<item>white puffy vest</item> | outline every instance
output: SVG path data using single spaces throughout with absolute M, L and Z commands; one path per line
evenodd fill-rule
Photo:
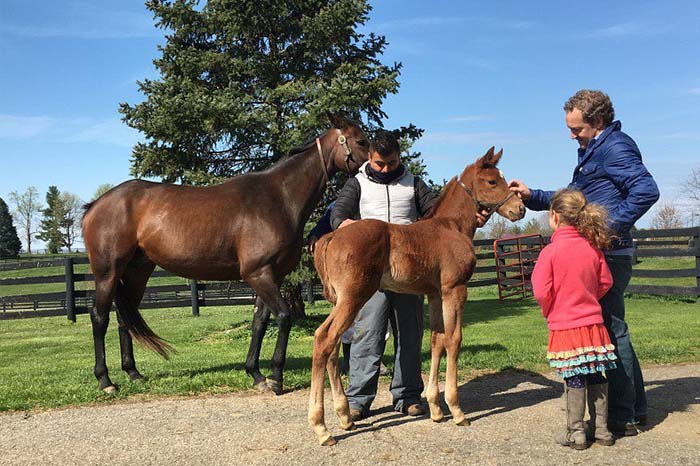
M 366 174 L 365 168 L 370 162 L 366 162 L 361 166 L 356 178 L 361 186 L 359 210 L 361 219 L 376 219 L 397 224 L 409 224 L 415 222 L 418 217 L 415 199 L 414 176 L 406 169 L 402 176 L 388 184 L 381 184 L 370 180 Z

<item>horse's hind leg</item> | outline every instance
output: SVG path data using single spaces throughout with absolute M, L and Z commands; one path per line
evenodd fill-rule
M 426 390 L 426 396 L 429 406 L 431 419 L 436 422 L 442 421 L 444 417 L 442 410 L 439 404 L 439 382 L 440 362 L 445 349 L 444 344 L 444 326 L 443 321 L 441 296 L 437 294 L 429 296 L 430 321 L 431 333 L 431 361 L 429 378 Z
M 461 318 L 466 296 L 466 287 L 462 286 L 457 286 L 453 288 L 443 288 L 442 292 L 443 300 L 443 318 L 445 330 L 444 336 L 447 356 L 445 393 L 445 398 L 453 418 L 454 423 L 461 426 L 466 426 L 470 424 L 466 418 L 460 406 L 457 385 L 457 372 L 458 360 L 462 337 Z
M 126 372 L 131 381 L 141 380 L 143 377 L 136 368 L 133 350 L 133 343 L 132 338 L 124 321 L 120 310 L 129 305 L 138 307 L 143 297 L 148 280 L 156 265 L 142 255 L 138 255 L 129 262 L 126 268 L 122 281 L 122 285 L 125 292 L 125 297 L 117 293 L 116 302 L 118 310 L 117 315 L 119 326 L 119 334 L 122 370 Z M 128 298 L 129 304 L 123 301 Z
M 270 314 L 270 309 L 266 306 L 262 299 L 258 296 L 256 299 L 253 318 L 251 341 L 245 365 L 245 370 L 253 379 L 254 388 L 255 387 L 262 391 L 269 391 L 270 387 L 266 384 L 266 379 L 259 370 L 259 359 L 264 335 L 269 324 Z
M 94 374 L 100 384 L 100 389 L 108 393 L 112 393 L 118 390 L 109 378 L 105 355 L 105 336 L 109 323 L 109 315 L 114 297 L 116 288 L 117 278 L 113 271 L 102 277 L 95 276 L 95 305 L 91 310 L 90 315 L 91 319 L 94 345 L 95 359 Z

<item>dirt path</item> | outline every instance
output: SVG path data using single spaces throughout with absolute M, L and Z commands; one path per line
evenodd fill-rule
M 560 400 L 561 384 L 548 376 L 518 371 L 509 371 L 478 377 L 464 382 L 459 389 L 462 405 L 473 424 L 469 427 L 457 427 L 448 422 L 436 424 L 426 418 L 408 418 L 387 409 L 390 399 L 387 386 L 380 387 L 380 395 L 374 405 L 379 410 L 352 432 L 341 432 L 328 402 L 326 410 L 328 427 L 340 442 L 334 447 L 319 447 L 306 421 L 308 390 L 297 391 L 278 397 L 248 393 L 211 397 L 166 399 L 29 413 L 0 414 L 0 465 L 165 465 L 169 466 L 216 465 L 440 465 L 444 464 L 465 465 L 663 465 L 700 466 L 700 364 L 688 365 L 646 367 L 645 372 L 650 409 L 648 426 L 641 435 L 622 439 L 613 447 L 594 446 L 582 453 L 553 444 L 553 435 L 565 422 Z

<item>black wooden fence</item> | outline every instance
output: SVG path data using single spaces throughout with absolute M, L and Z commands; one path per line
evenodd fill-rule
M 0 297 L 0 319 L 64 315 L 74 321 L 76 314 L 86 313 L 94 304 L 94 290 L 76 290 L 76 283 L 95 281 L 91 273 L 76 273 L 73 266 L 88 263 L 87 256 L 72 256 L 41 261 L 34 258 L 30 260 L 3 261 L 0 265 L 0 272 L 49 267 L 65 267 L 62 275 L 0 279 L 0 286 L 64 283 L 63 291 L 50 293 L 16 295 Z M 683 229 L 639 231 L 634 234 L 637 259 L 642 263 L 633 270 L 633 277 L 665 279 L 693 278 L 694 286 L 649 285 L 629 285 L 628 292 L 657 295 L 700 296 L 700 227 Z M 241 304 L 253 304 L 256 293 L 244 282 L 188 282 L 183 279 L 183 284 L 151 286 L 147 288 L 140 308 L 192 307 L 194 316 L 198 314 L 199 307 Z M 493 249 L 494 239 L 474 240 L 477 253 L 477 266 L 473 277 L 469 284 L 469 288 L 496 285 L 498 281 Z M 679 258 L 684 257 L 694 258 L 694 267 L 680 267 L 669 270 L 644 269 L 645 258 Z M 151 277 L 173 276 L 165 271 L 156 270 Z M 320 295 L 321 287 L 317 282 L 313 287 L 313 294 Z

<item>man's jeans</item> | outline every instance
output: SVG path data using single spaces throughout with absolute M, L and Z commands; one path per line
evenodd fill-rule
M 605 325 L 608 331 L 618 357 L 617 369 L 608 372 L 609 394 L 608 409 L 610 422 L 617 423 L 635 422 L 635 416 L 647 415 L 647 404 L 642 374 L 639 363 L 631 342 L 628 326 L 625 321 L 625 315 L 624 292 L 631 278 L 632 266 L 632 257 L 606 255 L 606 260 L 613 277 L 613 286 L 607 294 L 600 301 L 602 308 Z
M 350 353 L 349 384 L 346 392 L 351 409 L 361 409 L 366 415 L 376 395 L 381 361 L 384 352 L 386 341 L 387 322 L 391 322 L 395 344 L 395 365 L 390 389 L 393 399 L 394 409 L 401 410 L 420 401 L 424 386 L 421 376 L 421 344 L 423 332 L 423 301 L 421 296 L 383 291 L 377 291 L 359 312 L 354 324 L 354 333 Z

